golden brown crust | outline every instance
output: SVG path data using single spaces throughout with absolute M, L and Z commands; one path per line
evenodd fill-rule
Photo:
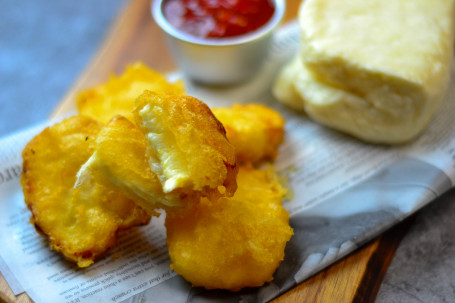
M 167 242 L 173 269 L 195 286 L 200 286 L 210 289 L 220 288 L 236 291 L 245 287 L 257 287 L 273 279 L 273 274 L 284 257 L 284 249 L 293 232 L 289 225 L 289 215 L 280 203 L 285 191 L 280 185 L 272 169 L 255 170 L 250 167 L 241 167 L 238 177 L 238 190 L 232 198 L 221 198 L 215 202 L 204 199 L 191 210 L 183 212 L 179 211 L 168 211 L 166 216 Z
M 148 67 L 140 63 L 136 63 L 128 66 L 123 74 L 119 76 L 111 76 L 108 82 L 80 92 L 77 96 L 76 101 L 79 114 L 87 116 L 107 124 L 115 115 L 122 115 L 131 121 L 135 121 L 132 112 L 134 108 L 134 101 L 145 89 L 170 94 L 184 94 L 184 89 L 182 81 L 175 83 L 169 83 L 165 76 L 148 68 Z
M 224 128 L 204 102 L 189 96 L 161 95 L 146 90 L 136 101 L 136 107 L 134 112 L 136 119 L 136 124 L 141 127 L 147 138 L 149 146 L 149 161 L 152 169 L 160 178 L 165 192 L 170 192 L 177 189 L 188 191 L 199 191 L 204 195 L 209 196 L 232 195 L 236 189 L 236 178 L 237 170 L 234 147 L 227 141 Z M 226 188 L 222 195 L 219 190 L 220 185 Z
M 278 146 L 282 143 L 284 135 L 284 120 L 279 113 L 269 108 L 259 104 L 252 104 L 242 105 L 236 104 L 229 108 L 214 108 L 212 110 L 215 115 L 223 124 L 226 130 L 228 141 L 235 146 L 237 159 L 238 163 L 249 163 L 258 164 L 268 160 L 272 160 L 276 157 Z
M 101 128 L 99 123 L 91 119 L 80 116 L 75 116 L 47 128 L 31 140 L 23 150 L 23 172 L 21 178 L 25 201 L 33 216 L 31 221 L 39 232 L 47 236 L 51 249 L 61 253 L 68 259 L 76 263 L 81 267 L 89 266 L 97 256 L 102 254 L 115 243 L 116 235 L 119 230 L 148 223 L 150 218 L 145 211 L 114 189 L 110 189 L 89 180 L 79 188 L 72 190 L 76 180 L 76 174 L 79 169 L 93 153 L 95 139 Z

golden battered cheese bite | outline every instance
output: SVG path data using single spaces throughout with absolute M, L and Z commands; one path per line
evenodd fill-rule
M 276 157 L 278 146 L 282 143 L 284 134 L 284 120 L 279 113 L 268 107 L 258 104 L 250 104 L 244 105 L 236 104 L 229 108 L 216 108 L 212 109 L 214 115 L 218 118 L 225 128 L 227 137 L 230 143 L 234 145 L 236 152 L 237 161 L 243 163 L 250 163 L 257 164 L 266 160 L 272 160 Z
M 149 145 L 147 153 L 151 169 L 160 178 L 165 194 L 179 189 L 185 192 L 200 191 L 202 195 L 214 198 L 225 195 L 232 196 L 236 189 L 236 178 L 237 170 L 234 147 L 227 140 L 223 126 L 215 117 L 207 105 L 198 99 L 188 96 L 181 96 L 158 94 L 150 91 L 146 91 L 137 98 L 135 111 L 136 123 L 145 134 Z
M 94 259 L 105 252 L 108 248 L 114 245 L 117 231 L 139 225 L 147 224 L 151 218 L 144 210 L 136 205 L 119 191 L 102 186 L 85 183 L 77 190 L 73 190 L 73 186 L 76 180 L 76 173 L 94 152 L 95 140 L 102 126 L 92 119 L 80 116 L 75 116 L 47 128 L 31 140 L 23 151 L 23 171 L 21 179 L 25 201 L 32 214 L 31 222 L 35 225 L 36 229 L 48 239 L 51 249 L 60 252 L 68 259 L 77 263 L 79 267 L 86 267 L 93 263 Z
M 32 140 L 23 151 L 24 168 L 21 180 L 26 203 L 33 216 L 31 220 L 37 230 L 47 237 L 51 247 L 82 268 L 87 266 L 114 244 L 119 230 L 148 223 L 157 208 L 164 208 L 166 212 L 167 241 L 173 269 L 196 286 L 226 289 L 236 291 L 242 288 L 259 286 L 273 279 L 273 274 L 284 257 L 284 249 L 293 232 L 289 225 L 289 215 L 280 203 L 286 190 L 280 186 L 272 169 L 257 170 L 250 166 L 241 168 L 237 179 L 238 169 L 236 155 L 241 162 L 257 164 L 275 158 L 278 146 L 282 142 L 284 121 L 278 113 L 262 105 L 254 104 L 215 109 L 216 117 L 203 101 L 184 95 L 182 83 L 169 84 L 164 77 L 139 64 L 127 68 L 121 77 L 112 77 L 107 83 L 81 93 L 78 97 L 78 111 L 108 125 L 103 125 L 90 118 L 82 116 L 72 117 L 46 129 Z
M 134 121 L 133 112 L 135 99 L 146 90 L 149 90 L 162 93 L 182 95 L 184 92 L 183 82 L 169 83 L 165 76 L 148 68 L 148 67 L 140 63 L 136 63 L 128 66 L 123 74 L 119 76 L 113 76 L 105 83 L 81 92 L 77 96 L 76 101 L 79 114 L 88 116 L 104 123 L 108 123 L 115 115 L 121 115 L 129 119 L 130 121 Z
M 284 257 L 284 251 L 286 244 L 294 232 L 289 225 L 289 214 L 281 205 L 282 198 L 286 191 L 278 182 L 272 169 L 257 170 L 250 167 L 241 167 L 238 176 L 238 189 L 232 198 L 223 197 L 214 203 L 204 198 L 190 212 L 168 211 L 165 223 L 167 230 L 167 244 L 172 264 L 171 268 L 195 286 L 200 286 L 210 289 L 225 289 L 233 291 L 237 291 L 245 287 L 257 287 L 273 279 L 273 274 Z
M 161 184 L 156 174 L 152 172 L 146 156 L 147 142 L 145 136 L 137 126 L 122 116 L 116 116 L 105 126 L 101 130 L 96 138 L 94 152 L 90 158 L 81 168 L 78 173 L 77 178 L 76 187 L 80 186 L 85 180 L 93 175 L 96 181 L 108 187 L 114 187 L 121 191 L 125 195 L 152 214 L 159 208 L 174 207 L 182 206 L 187 199 L 199 199 L 197 193 L 184 194 L 178 191 L 164 194 Z

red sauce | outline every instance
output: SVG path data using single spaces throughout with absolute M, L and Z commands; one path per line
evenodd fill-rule
M 239 36 L 254 31 L 269 21 L 275 9 L 270 0 L 168 0 L 164 2 L 163 11 L 165 18 L 175 27 L 184 32 L 197 37 L 203 37 L 218 38 Z

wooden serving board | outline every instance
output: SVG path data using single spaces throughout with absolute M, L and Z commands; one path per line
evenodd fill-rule
M 152 19 L 150 11 L 150 0 L 132 0 L 121 12 L 94 57 L 85 70 L 60 103 L 51 116 L 54 117 L 75 109 L 74 96 L 82 89 L 104 81 L 110 74 L 122 72 L 127 64 L 138 61 L 142 61 L 150 67 L 161 72 L 168 72 L 174 70 L 175 66 L 167 50 L 164 40 L 164 35 Z M 386 271 L 398 245 L 410 224 L 408 220 L 393 228 L 365 246 L 289 291 L 272 302 L 373 302 Z M 0 273 L 0 302 L 33 302 L 25 293 L 15 297 L 3 277 Z M 300 0 L 287 0 L 287 6 L 284 22 L 290 21 L 296 17 Z

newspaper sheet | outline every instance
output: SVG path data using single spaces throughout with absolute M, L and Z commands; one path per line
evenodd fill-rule
M 314 123 L 304 116 L 279 105 L 270 94 L 270 88 L 278 70 L 295 52 L 298 46 L 298 31 L 295 24 L 291 24 L 281 30 L 276 37 L 268 62 L 258 77 L 245 85 L 228 89 L 199 87 L 188 82 L 188 92 L 214 106 L 223 106 L 238 102 L 261 102 L 279 110 L 286 117 L 286 137 L 275 164 L 278 172 L 288 178 L 291 196 L 283 203 L 292 216 L 290 220 L 295 233 L 286 248 L 286 256 L 276 273 L 273 281 L 260 288 L 245 290 L 235 293 L 194 288 L 169 269 L 169 261 L 165 241 L 164 215 L 158 219 L 154 218 L 149 225 L 121 233 L 116 247 L 89 268 L 79 269 L 66 262 L 57 254 L 49 250 L 45 239 L 37 234 L 29 222 L 30 214 L 25 205 L 19 180 L 21 172 L 21 152 L 27 141 L 43 129 L 43 125 L 0 139 L 0 269 L 15 294 L 26 292 L 36 302 L 64 302 L 71 303 L 94 302 L 264 302 L 273 298 L 354 250 L 361 245 L 416 211 L 451 188 L 455 180 L 455 89 L 454 73 L 446 101 L 437 116 L 423 134 L 413 143 L 398 147 L 391 147 L 367 144 Z

